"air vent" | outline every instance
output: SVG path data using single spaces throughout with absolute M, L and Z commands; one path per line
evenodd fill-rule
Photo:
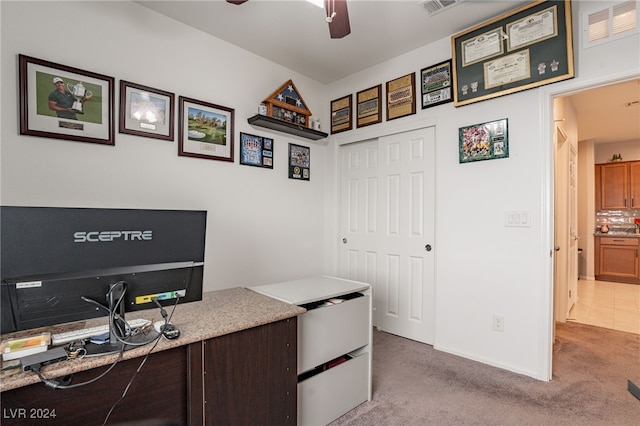
M 424 9 L 428 13 L 432 16 L 442 12 L 449 9 L 454 6 L 467 0 L 422 0 L 418 2 Z
M 594 10 L 587 12 L 583 15 L 583 45 L 586 48 L 632 35 L 638 33 L 638 17 L 639 11 L 637 7 L 637 2 L 633 1 L 615 2 L 609 7 L 604 9 Z

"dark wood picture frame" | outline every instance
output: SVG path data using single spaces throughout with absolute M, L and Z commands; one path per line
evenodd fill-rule
M 387 99 L 386 106 L 386 120 L 388 121 L 417 113 L 416 112 L 416 101 L 415 78 L 415 73 L 411 73 L 392 80 L 386 83 L 386 95 Z
M 341 98 L 331 101 L 331 134 L 334 134 L 350 130 L 352 129 L 352 95 L 350 94 Z
M 174 93 L 169 92 L 126 81 L 120 80 L 120 89 L 119 133 L 129 134 L 170 141 L 174 141 L 175 110 L 174 105 L 175 97 Z
M 456 107 L 513 93 L 564 80 L 574 77 L 571 13 L 571 0 L 561 1 L 537 0 L 451 37 L 453 57 L 454 83 L 454 103 Z
M 274 141 L 273 139 L 241 132 L 240 135 L 240 146 L 239 148 L 240 154 L 239 164 L 257 167 L 273 169 L 273 149 Z
M 382 85 L 380 84 L 358 92 L 356 93 L 356 127 L 359 128 L 375 124 L 382 122 Z
M 184 156 L 234 162 L 234 109 L 186 97 L 179 96 L 179 156 Z
M 104 75 L 20 54 L 18 58 L 19 62 L 19 72 L 20 134 L 42 137 L 94 143 L 108 145 L 115 145 L 114 130 L 114 78 Z
M 450 59 L 422 69 L 420 75 L 420 80 L 422 100 L 422 109 L 424 109 L 438 105 L 453 102 L 452 67 L 452 60 Z

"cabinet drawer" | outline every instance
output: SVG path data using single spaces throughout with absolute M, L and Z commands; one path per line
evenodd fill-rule
M 622 237 L 620 238 L 604 237 L 600 237 L 600 245 L 621 245 L 634 246 L 638 246 L 640 239 L 636 238 L 626 238 Z
M 370 295 L 365 296 L 345 301 L 339 304 L 310 310 L 298 317 L 298 365 L 297 370 L 298 374 L 304 372 L 342 355 L 369 344 L 370 326 Z
M 298 426 L 318 426 L 327 424 L 364 402 L 368 400 L 368 379 L 369 353 L 365 352 L 354 358 L 324 372 L 298 383 Z

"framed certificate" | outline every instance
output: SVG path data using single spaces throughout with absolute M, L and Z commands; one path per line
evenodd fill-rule
M 356 123 L 358 128 L 382 122 L 382 84 L 378 85 L 356 93 L 357 110 Z
M 451 38 L 453 57 L 453 99 L 456 107 L 465 105 L 572 78 L 574 73 L 570 0 L 562 1 L 538 0 L 455 35 Z

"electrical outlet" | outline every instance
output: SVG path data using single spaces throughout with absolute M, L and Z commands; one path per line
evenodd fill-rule
M 500 314 L 494 314 L 493 317 L 493 330 L 496 331 L 504 332 L 504 316 Z

